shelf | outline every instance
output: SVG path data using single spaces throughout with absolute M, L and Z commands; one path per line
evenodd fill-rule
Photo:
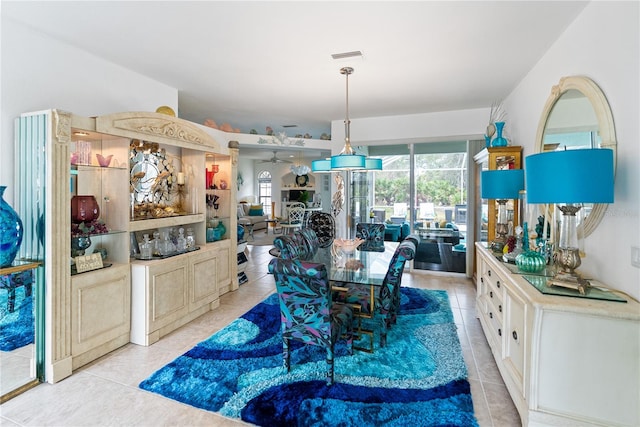
M 98 171 L 111 170 L 128 170 L 128 167 L 113 166 L 111 165 L 107 167 L 103 167 L 98 165 L 84 165 L 76 164 L 78 165 L 70 164 L 70 171 L 72 175 L 77 174 L 78 170 L 94 170 Z
M 201 222 L 205 220 L 205 214 L 194 214 L 190 215 L 186 215 L 152 219 L 148 219 L 133 221 L 130 222 L 129 229 L 130 232 L 141 231 L 151 229 L 168 227 L 172 227 L 189 224 Z
M 10 266 L 6 267 L 0 268 L 0 276 L 12 274 L 18 272 L 34 269 L 41 265 L 41 262 L 23 261 L 16 260 Z

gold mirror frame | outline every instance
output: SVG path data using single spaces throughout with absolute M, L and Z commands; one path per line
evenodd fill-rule
M 609 104 L 604 94 L 597 84 L 587 77 L 581 76 L 570 76 L 561 78 L 559 84 L 552 87 L 551 93 L 544 107 L 537 131 L 536 138 L 536 152 L 540 152 L 544 151 L 544 135 L 547 122 L 552 110 L 556 103 L 565 92 L 573 89 L 582 93 L 590 102 L 598 119 L 599 133 L 601 140 L 600 148 L 609 148 L 613 150 L 614 174 L 616 170 L 616 151 L 617 143 L 613 118 Z M 596 229 L 605 214 L 608 204 L 595 204 L 588 216 L 585 220 L 582 229 L 582 237 L 587 237 Z

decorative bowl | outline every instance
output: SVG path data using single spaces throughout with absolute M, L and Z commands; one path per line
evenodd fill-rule
M 350 254 L 354 252 L 357 247 L 361 245 L 365 240 L 360 238 L 356 238 L 354 239 L 334 239 L 334 247 L 341 249 L 344 254 Z
M 114 155 L 103 156 L 100 154 L 96 154 L 97 159 L 100 166 L 103 167 L 108 167 L 110 163 L 113 156 Z

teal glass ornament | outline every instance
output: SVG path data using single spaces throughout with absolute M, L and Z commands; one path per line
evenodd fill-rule
M 497 136 L 496 137 L 492 142 L 492 146 L 495 147 L 503 147 L 508 145 L 508 143 L 507 139 L 502 136 L 503 128 L 505 124 L 505 122 L 495 122 Z
M 517 256 L 515 261 L 520 271 L 528 273 L 536 273 L 540 272 L 544 270 L 546 266 L 546 261 L 545 257 L 538 253 L 534 251 L 529 250 L 522 253 Z

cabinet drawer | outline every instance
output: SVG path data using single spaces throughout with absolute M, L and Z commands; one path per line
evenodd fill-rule
M 521 394 L 525 397 L 525 386 L 524 382 L 525 374 L 525 356 L 527 349 L 526 310 L 526 305 L 523 299 L 513 292 L 507 292 L 505 302 L 505 321 L 504 330 L 505 334 L 504 347 L 504 363 L 511 376 L 518 387 Z

